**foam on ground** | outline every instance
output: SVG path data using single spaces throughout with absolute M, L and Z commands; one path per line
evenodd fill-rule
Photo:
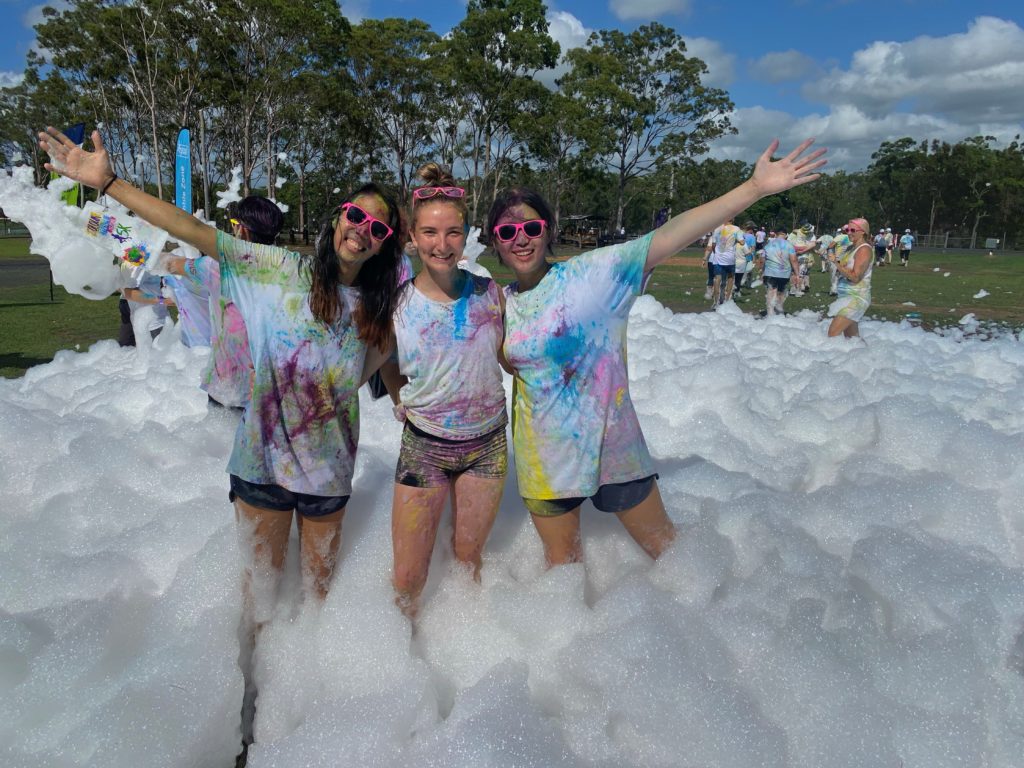
M 294 573 L 257 650 L 258 712 L 250 765 L 259 766 L 755 766 L 1016 766 L 1024 752 L 1024 407 L 1024 344 L 1008 332 L 990 341 L 930 334 L 907 325 L 865 322 L 864 342 L 827 339 L 822 321 L 809 313 L 758 321 L 728 307 L 716 313 L 676 315 L 646 296 L 634 307 L 628 339 L 632 391 L 681 539 L 658 563 L 650 562 L 610 516 L 584 509 L 586 564 L 543 570 L 542 549 L 509 480 L 478 585 L 452 566 L 446 531 L 442 529 L 416 633 L 391 603 L 389 504 L 400 431 L 386 403 L 363 399 L 360 453 L 336 580 L 323 608 L 302 603 Z M 149 350 L 131 351 L 106 341 L 0 384 L 0 585 L 0 763 L 6 766 L 225 766 L 237 753 L 242 680 L 237 664 L 239 557 L 224 468 L 235 428 L 232 414 L 209 410 L 197 384 L 207 353 L 183 348 L 169 328 Z

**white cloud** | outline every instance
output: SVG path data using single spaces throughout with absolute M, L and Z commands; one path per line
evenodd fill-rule
M 787 112 L 756 107 L 737 109 L 730 117 L 738 132 L 713 142 L 709 156 L 721 159 L 739 159 L 752 163 L 774 138 L 780 138 L 783 150 L 788 150 L 807 137 L 816 137 L 816 145 L 828 148 L 829 170 L 862 171 L 871 161 L 871 156 L 883 141 L 890 141 L 909 136 L 922 140 L 935 138 L 953 143 L 978 134 L 994 135 L 1003 144 L 1013 139 L 1014 127 L 960 122 L 940 115 L 925 113 L 894 112 L 879 116 L 868 114 L 853 105 L 837 105 L 827 113 L 795 116 Z
M 53 0 L 50 2 L 42 3 L 31 7 L 26 10 L 22 16 L 22 22 L 24 26 L 30 29 L 36 25 L 44 21 L 43 12 L 43 8 L 50 7 L 58 11 L 62 11 L 71 7 L 71 3 L 66 0 Z
M 347 0 L 344 2 L 339 2 L 338 4 L 343 16 L 353 25 L 358 24 L 369 16 L 368 4 L 367 0 Z
M 20 84 L 24 77 L 24 73 L 9 71 L 0 71 L 0 88 L 6 88 L 15 86 Z
M 664 15 L 683 15 L 690 12 L 690 0 L 609 0 L 609 9 L 621 20 L 633 19 L 652 20 Z
M 748 65 L 748 71 L 753 78 L 767 83 L 779 83 L 789 81 L 806 79 L 820 74 L 820 70 L 816 62 L 807 55 L 795 50 L 790 50 L 783 52 L 768 52 Z
M 937 113 L 953 120 L 1003 124 L 1024 119 L 1024 31 L 1016 22 L 990 17 L 979 17 L 969 25 L 967 31 L 939 38 L 923 36 L 904 43 L 878 41 L 855 53 L 849 69 L 835 68 L 819 80 L 803 87 L 805 97 L 830 105 L 854 104 L 866 114 L 881 117 L 902 104 L 909 104 L 915 113 Z
M 683 36 L 688 56 L 700 58 L 708 66 L 708 72 L 702 77 L 702 81 L 705 86 L 711 87 L 726 88 L 735 81 L 735 70 L 736 56 L 726 51 L 718 41 L 702 37 L 689 37 Z
M 551 89 L 555 89 L 555 80 L 561 77 L 569 70 L 564 61 L 564 57 L 570 49 L 584 47 L 590 35 L 594 30 L 587 28 L 577 17 L 570 13 L 562 11 L 549 11 L 547 18 L 549 27 L 548 32 L 551 38 L 560 44 L 560 62 L 555 68 L 541 71 L 535 78 Z

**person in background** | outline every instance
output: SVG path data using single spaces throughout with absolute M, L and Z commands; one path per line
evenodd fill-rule
M 836 269 L 839 276 L 838 287 L 838 298 L 830 305 L 829 314 L 834 318 L 828 330 L 829 337 L 835 337 L 841 334 L 849 338 L 859 336 L 859 322 L 864 316 L 871 303 L 871 279 L 873 263 L 871 249 L 868 239 L 870 235 L 870 226 L 865 218 L 856 218 L 849 221 L 846 226 L 852 246 L 842 257 L 835 256 Z
M 909 262 L 911 251 L 916 243 L 909 227 L 900 238 L 899 242 L 900 248 L 900 252 L 901 266 L 906 267 Z

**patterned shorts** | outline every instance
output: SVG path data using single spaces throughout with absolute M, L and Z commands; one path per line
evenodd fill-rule
M 478 477 L 497 479 L 504 478 L 508 471 L 506 430 L 505 425 L 487 434 L 465 440 L 452 440 L 433 436 L 416 427 L 407 419 L 404 430 L 395 478 L 397 484 L 415 487 L 435 487 L 447 485 L 455 476 L 463 473 Z

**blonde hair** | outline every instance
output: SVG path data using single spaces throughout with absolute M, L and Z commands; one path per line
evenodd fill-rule
M 458 186 L 451 172 L 447 169 L 435 162 L 429 162 L 419 168 L 416 174 L 424 182 L 420 188 L 429 187 L 454 187 Z M 428 203 L 446 203 L 455 207 L 460 213 L 465 224 L 469 218 L 469 212 L 464 197 L 454 198 L 443 195 L 438 195 L 422 200 L 417 199 L 414 195 L 412 202 L 412 227 L 415 228 L 418 210 Z

